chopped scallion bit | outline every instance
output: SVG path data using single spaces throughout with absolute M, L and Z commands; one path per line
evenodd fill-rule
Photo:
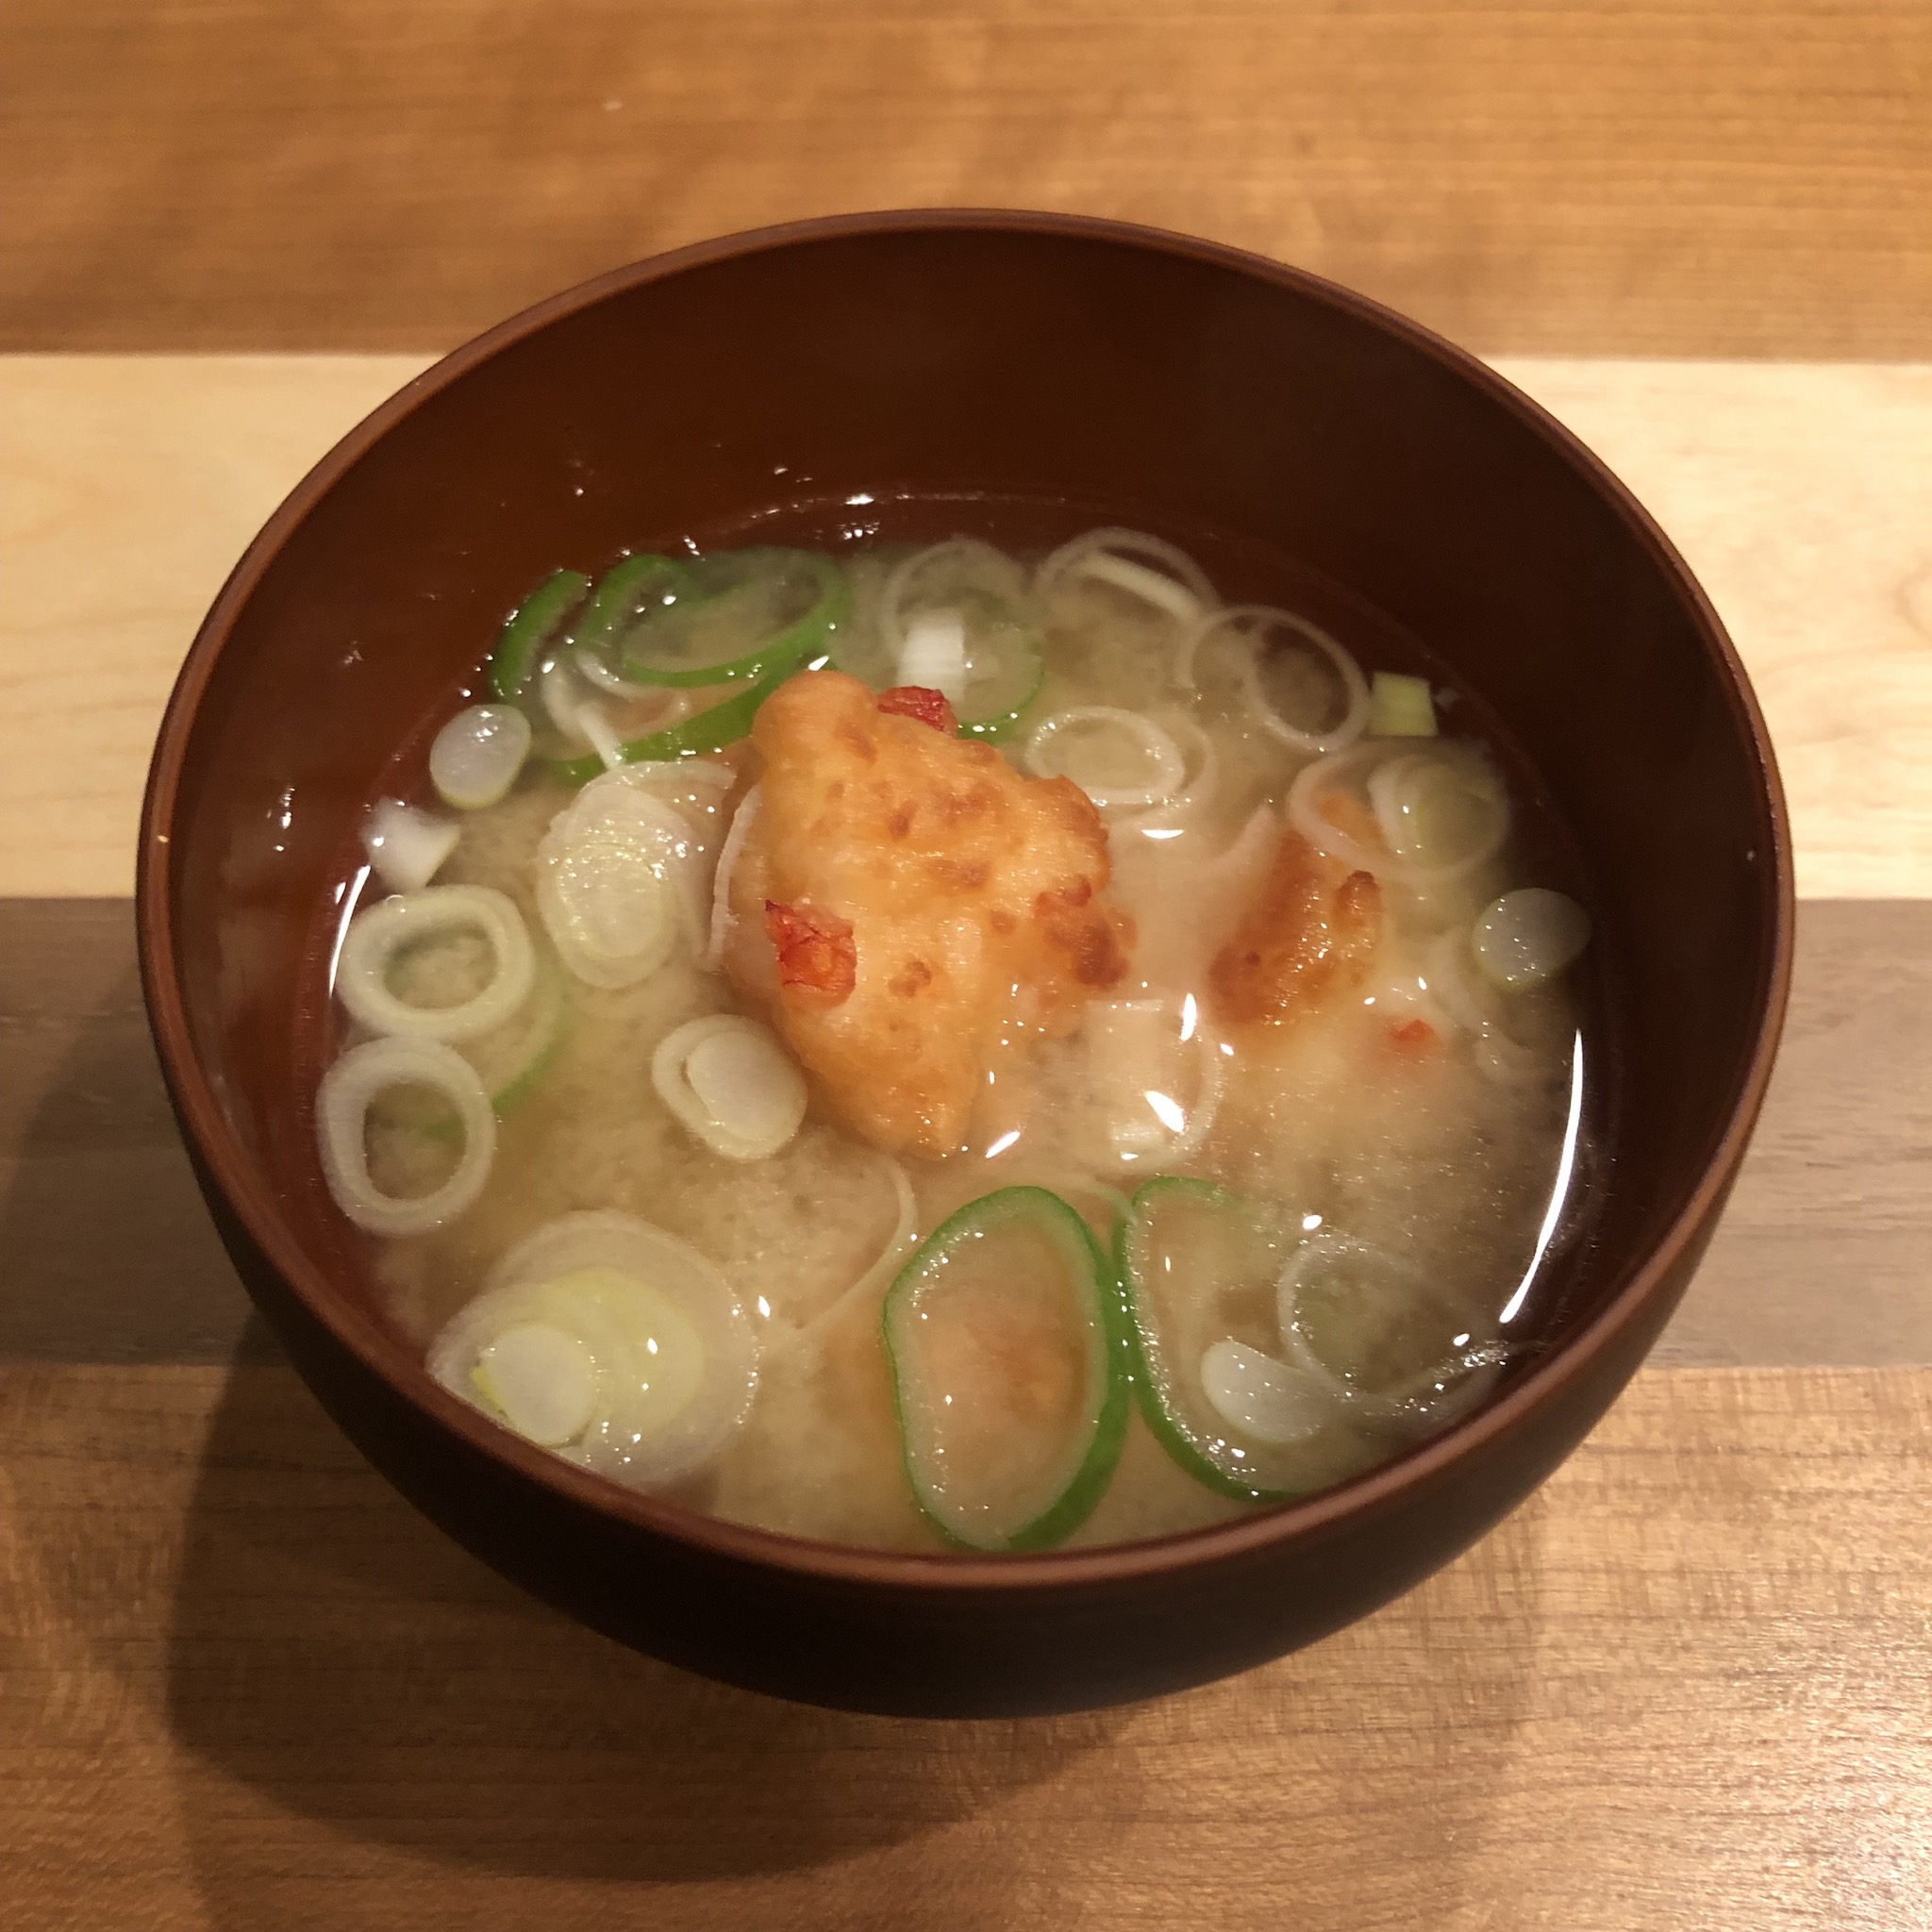
M 1369 734 L 1380 737 L 1435 737 L 1439 731 L 1428 680 L 1419 676 L 1378 671 L 1373 675 Z

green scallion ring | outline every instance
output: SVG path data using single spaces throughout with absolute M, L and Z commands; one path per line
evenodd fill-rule
M 625 743 L 620 747 L 625 762 L 666 760 L 712 754 L 742 740 L 748 733 L 758 708 L 791 673 L 788 667 L 743 688 L 724 701 L 662 730 Z M 600 756 L 593 753 L 574 758 L 549 761 L 550 771 L 565 783 L 580 786 L 602 774 L 607 768 Z
M 580 572 L 559 568 L 526 597 L 506 622 L 491 658 L 490 675 L 493 694 L 503 702 L 515 703 L 525 693 L 542 653 L 590 591 L 590 579 Z
M 601 578 L 575 627 L 574 640 L 580 647 L 600 655 L 609 647 L 624 626 L 640 614 L 640 593 L 656 583 L 664 591 L 675 591 L 689 579 L 688 567 L 675 559 L 656 553 L 637 553 L 623 558 Z
M 830 558 L 808 552 L 785 553 L 786 557 L 808 567 L 816 580 L 819 593 L 809 611 L 737 659 L 695 666 L 668 664 L 641 654 L 634 637 L 625 640 L 620 648 L 623 674 L 637 682 L 670 687 L 700 687 L 726 681 L 752 681 L 774 672 L 790 672 L 813 654 L 828 649 L 832 638 L 850 619 L 852 593 L 845 573 Z
M 1151 1177 L 1135 1191 L 1115 1234 L 1115 1265 L 1127 1315 L 1132 1377 L 1138 1403 L 1150 1432 L 1179 1468 L 1209 1489 L 1234 1499 L 1255 1502 L 1281 1501 L 1293 1492 L 1269 1490 L 1245 1481 L 1215 1463 L 1197 1447 L 1191 1429 L 1172 1406 L 1158 1328 L 1154 1319 L 1156 1272 L 1148 1268 L 1142 1248 L 1145 1230 L 1143 1204 L 1151 1205 L 1163 1195 L 1188 1197 L 1228 1212 L 1248 1212 L 1249 1203 L 1212 1181 L 1187 1176 L 1162 1175 Z
M 960 1208 L 922 1242 L 895 1278 L 883 1302 L 881 1324 L 908 1478 L 921 1512 L 958 1548 L 1008 1552 L 1041 1551 L 1059 1544 L 1085 1522 L 1105 1494 L 1119 1462 L 1131 1406 L 1129 1388 L 1131 1343 L 1119 1281 L 1081 1216 L 1059 1197 L 1041 1187 L 1018 1186 L 1000 1190 Z M 1079 1432 L 1062 1457 L 1069 1473 L 1055 1495 L 1029 1519 L 1008 1529 L 993 1531 L 948 1496 L 940 1421 L 945 1405 L 933 1405 L 921 1382 L 919 1349 L 924 1299 L 961 1245 L 1027 1222 L 1045 1236 L 1062 1263 L 1084 1326 L 1087 1351 L 1087 1400 Z

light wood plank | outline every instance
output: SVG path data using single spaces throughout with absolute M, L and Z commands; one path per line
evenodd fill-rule
M 1811 367 L 1524 360 L 1499 366 L 1604 457 L 1674 540 L 1734 634 L 1771 726 L 1793 814 L 1799 893 L 1834 898 L 1932 894 L 1932 367 Z
M 939 1725 L 817 1713 L 707 1685 L 619 1651 L 527 1602 L 439 1539 L 358 1461 L 285 1369 L 85 1370 L 0 1369 L 0 1893 L 9 1932 L 98 1925 L 512 1928 L 630 1921 L 664 1927 L 1002 1928 L 1019 1924 L 1471 1932 L 1898 1928 L 1921 1924 L 1932 1872 L 1932 1545 L 1921 1531 L 1932 1487 L 1932 1372 L 1646 1373 L 1585 1448 L 1505 1527 L 1412 1596 L 1298 1657 L 1175 1699 L 1085 1718 Z
M 0 358 L 0 574 L 8 587 L 0 611 L 0 892 L 84 895 L 132 891 L 136 830 L 146 765 L 168 691 L 195 628 L 248 541 L 284 495 L 341 434 L 420 369 L 420 358 Z
M 1358 286 L 1488 351 L 1862 358 L 1932 355 L 1932 16 L 1912 0 L 1682 0 L 1639 8 L 1609 0 L 1384 0 L 1295 8 L 1265 0 L 666 0 L 643 11 L 590 0 L 443 0 L 436 6 L 183 0 L 14 0 L 0 17 L 10 105 L 0 128 L 0 175 L 25 185 L 0 234 L 0 343 L 20 349 L 442 348 L 553 289 L 665 246 L 761 223 L 855 208 L 938 204 L 1041 206 L 1133 218 L 1241 243 Z
M 1658 515 L 1709 587 L 1751 669 L 1779 746 L 1796 829 L 1801 891 L 1822 897 L 1932 895 L 1932 369 L 1517 360 L 1502 366 L 1604 453 Z M 0 358 L 0 561 L 12 593 L 0 616 L 0 893 L 95 895 L 131 891 L 135 824 L 148 748 L 176 664 L 229 565 L 284 492 L 341 433 L 423 365 L 407 358 Z

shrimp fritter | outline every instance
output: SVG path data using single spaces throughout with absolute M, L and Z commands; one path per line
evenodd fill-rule
M 1234 933 L 1213 960 L 1209 977 L 1220 1017 L 1231 1023 L 1288 1024 L 1329 998 L 1358 986 L 1367 975 L 1381 935 L 1382 907 L 1379 884 L 1369 871 L 1353 871 L 1316 850 L 1299 831 L 1285 831 L 1263 886 Z
M 857 678 L 824 670 L 791 678 L 759 708 L 751 738 L 764 763 L 759 806 L 728 888 L 736 935 L 725 963 L 742 991 L 770 1010 L 774 1023 L 844 1123 L 881 1150 L 939 1158 L 965 1145 L 975 1108 L 1002 1057 L 1029 1033 L 1072 1031 L 1087 1000 L 1117 983 L 1124 974 L 1132 925 L 1102 898 L 1111 874 L 1105 831 L 1093 804 L 1072 781 L 1021 776 L 991 746 L 956 738 L 939 694 L 895 691 L 881 699 Z

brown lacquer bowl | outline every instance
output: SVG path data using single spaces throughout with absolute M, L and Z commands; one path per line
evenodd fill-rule
M 250 1291 L 328 1412 L 398 1489 L 483 1560 L 605 1633 L 690 1669 L 801 1700 L 911 1714 L 1019 1713 L 1088 1707 L 1165 1691 L 1271 1659 L 1374 1609 L 1455 1557 L 1545 1477 L 1617 1396 L 1671 1313 L 1714 1227 L 1764 1091 L 1787 989 L 1792 918 L 1788 831 L 1770 746 L 1734 650 L 1676 554 L 1605 467 L 1506 381 L 1419 327 L 1310 275 L 1200 242 L 1063 216 L 950 212 L 834 219 L 705 244 L 615 273 L 509 320 L 419 377 L 337 446 L 275 513 L 221 593 L 188 658 L 159 736 L 142 824 L 138 915 L 147 1001 L 175 1105 L 209 1206 Z M 938 499 L 986 496 L 1219 542 L 1225 555 L 1277 555 L 1430 646 L 1532 760 L 1582 851 L 1610 1011 L 1597 1116 L 1597 1214 L 1561 1263 L 1563 1314 L 1483 1408 L 1441 1436 L 1348 1485 L 1230 1524 L 1139 1545 L 1000 1559 L 869 1554 L 729 1525 L 614 1487 L 522 1443 L 439 1388 L 390 1320 L 321 1181 L 301 1064 L 345 833 L 387 761 L 485 651 L 506 608 L 546 571 L 695 532 L 743 531 L 768 510 L 863 522 L 858 505 L 922 501 L 940 533 L 970 513 Z

